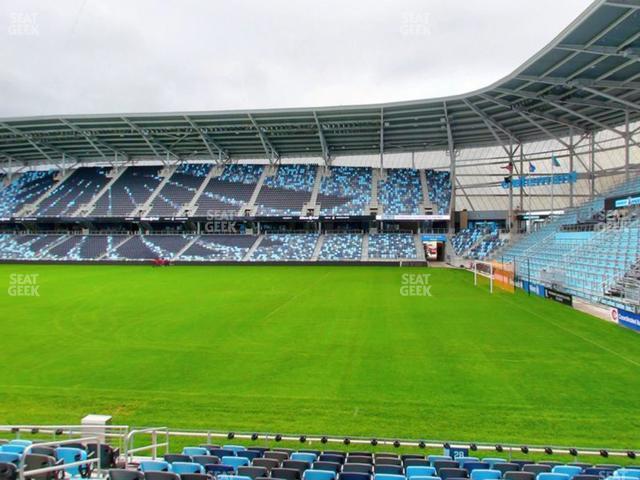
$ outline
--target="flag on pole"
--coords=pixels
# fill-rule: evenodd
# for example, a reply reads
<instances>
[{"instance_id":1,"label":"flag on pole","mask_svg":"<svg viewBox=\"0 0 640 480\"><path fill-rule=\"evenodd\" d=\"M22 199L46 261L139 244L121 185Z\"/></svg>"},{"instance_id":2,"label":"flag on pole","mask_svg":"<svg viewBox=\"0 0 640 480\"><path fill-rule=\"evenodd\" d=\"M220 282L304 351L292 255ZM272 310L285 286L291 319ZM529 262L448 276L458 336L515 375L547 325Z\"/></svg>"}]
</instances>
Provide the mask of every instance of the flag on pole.
<instances>
[{"instance_id":1,"label":"flag on pole","mask_svg":"<svg viewBox=\"0 0 640 480\"><path fill-rule=\"evenodd\" d=\"M505 169L509 171L509 173L512 173L514 167L512 162L511 161L508 165L500 167L503 169Z\"/></svg>"},{"instance_id":2,"label":"flag on pole","mask_svg":"<svg viewBox=\"0 0 640 480\"><path fill-rule=\"evenodd\" d=\"M556 155L554 153L551 158L553 168L554 167L559 167L561 166L559 161Z\"/></svg>"},{"instance_id":3,"label":"flag on pole","mask_svg":"<svg viewBox=\"0 0 640 480\"><path fill-rule=\"evenodd\" d=\"M529 162L529 171L530 173L534 173L536 170L536 166L531 162Z\"/></svg>"}]
</instances>

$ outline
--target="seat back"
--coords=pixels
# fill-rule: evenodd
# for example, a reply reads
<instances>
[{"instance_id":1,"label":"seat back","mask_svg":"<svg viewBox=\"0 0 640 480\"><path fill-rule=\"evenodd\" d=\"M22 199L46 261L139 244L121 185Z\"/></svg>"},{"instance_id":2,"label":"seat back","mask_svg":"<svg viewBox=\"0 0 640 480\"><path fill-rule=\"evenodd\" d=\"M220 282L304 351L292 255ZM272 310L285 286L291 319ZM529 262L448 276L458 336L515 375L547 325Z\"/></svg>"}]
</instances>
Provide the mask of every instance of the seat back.
<instances>
[{"instance_id":1,"label":"seat back","mask_svg":"<svg viewBox=\"0 0 640 480\"><path fill-rule=\"evenodd\" d=\"M509 471L503 474L503 478L506 480L536 480L536 474L532 472L514 471Z\"/></svg>"},{"instance_id":2,"label":"seat back","mask_svg":"<svg viewBox=\"0 0 640 480\"><path fill-rule=\"evenodd\" d=\"M256 466L242 466L237 469L237 475L244 476L252 478L254 480L261 477L269 477L269 471L266 467Z\"/></svg>"},{"instance_id":3,"label":"seat back","mask_svg":"<svg viewBox=\"0 0 640 480\"><path fill-rule=\"evenodd\" d=\"M56 458L46 455L28 454L23 457L26 471L55 466L56 462ZM30 479L43 480L52 480L57 477L57 472L49 472L29 476Z\"/></svg>"},{"instance_id":4,"label":"seat back","mask_svg":"<svg viewBox=\"0 0 640 480\"><path fill-rule=\"evenodd\" d=\"M253 459L262 457L263 453L260 451L250 449L246 450L237 451L236 456L246 458L251 462Z\"/></svg>"},{"instance_id":5,"label":"seat back","mask_svg":"<svg viewBox=\"0 0 640 480\"><path fill-rule=\"evenodd\" d=\"M217 448L212 448L214 449L208 449L208 454L214 456L221 458L224 456L235 456L235 452L233 450Z\"/></svg>"},{"instance_id":6,"label":"seat back","mask_svg":"<svg viewBox=\"0 0 640 480\"><path fill-rule=\"evenodd\" d=\"M575 475L582 473L583 469L582 467L569 465L559 465L561 466L556 466L552 468L552 472L554 473L567 474L571 480Z\"/></svg>"},{"instance_id":7,"label":"seat back","mask_svg":"<svg viewBox=\"0 0 640 480\"><path fill-rule=\"evenodd\" d=\"M284 480L299 480L301 477L301 473L298 469L284 468L273 468L271 471L271 478L276 478Z\"/></svg>"},{"instance_id":8,"label":"seat back","mask_svg":"<svg viewBox=\"0 0 640 480\"><path fill-rule=\"evenodd\" d=\"M273 451L268 451L263 454L264 458L275 459L279 461L279 462L283 462L289 458L289 454L285 452Z\"/></svg>"},{"instance_id":9,"label":"seat back","mask_svg":"<svg viewBox=\"0 0 640 480\"><path fill-rule=\"evenodd\" d=\"M374 480L405 480L405 477L402 475L390 474L378 473L374 475Z\"/></svg>"},{"instance_id":10,"label":"seat back","mask_svg":"<svg viewBox=\"0 0 640 480\"><path fill-rule=\"evenodd\" d=\"M512 472L520 471L521 467L518 464L510 462L505 462L507 463L495 463L492 468L493 469L499 471L503 475L507 472L513 471Z\"/></svg>"},{"instance_id":11,"label":"seat back","mask_svg":"<svg viewBox=\"0 0 640 480\"><path fill-rule=\"evenodd\" d=\"M0 480L16 480L17 476L17 467L14 463L10 462L0 462Z\"/></svg>"},{"instance_id":12,"label":"seat back","mask_svg":"<svg viewBox=\"0 0 640 480\"><path fill-rule=\"evenodd\" d=\"M573 476L573 480L598 480L602 478L598 475L580 474Z\"/></svg>"},{"instance_id":13,"label":"seat back","mask_svg":"<svg viewBox=\"0 0 640 480\"><path fill-rule=\"evenodd\" d=\"M550 473L544 472L539 474L538 473L537 480L570 480L569 476L565 474L557 473Z\"/></svg>"},{"instance_id":14,"label":"seat back","mask_svg":"<svg viewBox=\"0 0 640 480\"><path fill-rule=\"evenodd\" d=\"M366 473L352 472L343 472L339 474L338 479L339 480L369 480L371 479L370 475Z\"/></svg>"},{"instance_id":15,"label":"seat back","mask_svg":"<svg viewBox=\"0 0 640 480\"><path fill-rule=\"evenodd\" d=\"M141 472L136 470L120 469L110 469L108 474L109 480L144 480L144 474Z\"/></svg>"},{"instance_id":16,"label":"seat back","mask_svg":"<svg viewBox=\"0 0 640 480\"><path fill-rule=\"evenodd\" d=\"M190 473L204 473L204 467L198 463L192 462L173 462L171 466L172 472L178 474L178 475Z\"/></svg>"},{"instance_id":17,"label":"seat back","mask_svg":"<svg viewBox=\"0 0 640 480\"><path fill-rule=\"evenodd\" d=\"M471 480L495 480L500 479L502 475L500 471L496 470L484 469L474 469L471 473Z\"/></svg>"},{"instance_id":18,"label":"seat back","mask_svg":"<svg viewBox=\"0 0 640 480\"><path fill-rule=\"evenodd\" d=\"M213 480L212 477L206 474L198 473L182 473L184 474L180 474L180 479L183 480Z\"/></svg>"},{"instance_id":19,"label":"seat back","mask_svg":"<svg viewBox=\"0 0 640 480\"><path fill-rule=\"evenodd\" d=\"M466 469L460 468L450 468L440 468L438 471L438 475L442 480L446 480L449 478L468 478L468 473Z\"/></svg>"},{"instance_id":20,"label":"seat back","mask_svg":"<svg viewBox=\"0 0 640 480\"><path fill-rule=\"evenodd\" d=\"M114 448L110 445L102 443L99 444L100 450L100 465L101 469L107 469L116 467L117 462L120 452L119 448ZM88 455L91 456L93 453L93 457L98 457L98 444L94 443L88 443L86 446Z\"/></svg>"},{"instance_id":21,"label":"seat back","mask_svg":"<svg viewBox=\"0 0 640 480\"><path fill-rule=\"evenodd\" d=\"M375 459L375 464L378 465L391 465L402 466L402 463L403 464L401 459L396 457L380 457L376 456Z\"/></svg>"},{"instance_id":22,"label":"seat back","mask_svg":"<svg viewBox=\"0 0 640 480\"><path fill-rule=\"evenodd\" d=\"M537 475L541 473L546 473L551 472L552 467L548 465L540 464L528 464L523 466L522 471L524 472L528 472L533 473Z\"/></svg>"},{"instance_id":23,"label":"seat back","mask_svg":"<svg viewBox=\"0 0 640 480\"><path fill-rule=\"evenodd\" d=\"M159 471L146 471L144 475L145 480L180 480L180 476L175 473L171 472Z\"/></svg>"},{"instance_id":24,"label":"seat back","mask_svg":"<svg viewBox=\"0 0 640 480\"><path fill-rule=\"evenodd\" d=\"M196 455L191 457L192 461L201 465L214 464L218 464L221 462L220 461L219 457L210 455Z\"/></svg>"},{"instance_id":25,"label":"seat back","mask_svg":"<svg viewBox=\"0 0 640 480\"><path fill-rule=\"evenodd\" d=\"M303 480L336 480L336 472L327 470L307 469L303 474Z\"/></svg>"},{"instance_id":26,"label":"seat back","mask_svg":"<svg viewBox=\"0 0 640 480\"><path fill-rule=\"evenodd\" d=\"M83 449L65 446L56 448L56 459L61 461L65 464L76 462L87 459L87 452ZM83 465L81 466L74 466L66 468L64 470L72 476L80 475L86 477L89 470L89 465Z\"/></svg>"},{"instance_id":27,"label":"seat back","mask_svg":"<svg viewBox=\"0 0 640 480\"><path fill-rule=\"evenodd\" d=\"M280 465L280 461L270 458L257 458L252 461L252 465L256 467L262 467L266 468L269 473L273 468L278 468Z\"/></svg>"},{"instance_id":28,"label":"seat back","mask_svg":"<svg viewBox=\"0 0 640 480\"><path fill-rule=\"evenodd\" d=\"M34 454L45 455L49 456L56 457L56 449L55 447L47 446L35 446L31 448L30 453Z\"/></svg>"},{"instance_id":29,"label":"seat back","mask_svg":"<svg viewBox=\"0 0 640 480\"><path fill-rule=\"evenodd\" d=\"M311 468L315 470L321 470L332 471L336 473L340 471L341 464L334 462L321 461L317 461L312 464Z\"/></svg>"},{"instance_id":30,"label":"seat back","mask_svg":"<svg viewBox=\"0 0 640 480\"><path fill-rule=\"evenodd\" d=\"M373 464L373 460L371 456L359 455L352 455L350 454L346 459L346 463L356 463L369 464Z\"/></svg>"},{"instance_id":31,"label":"seat back","mask_svg":"<svg viewBox=\"0 0 640 480\"><path fill-rule=\"evenodd\" d=\"M324 453L320 455L319 454L318 460L321 461L332 462L342 464L345 462L345 457L344 455Z\"/></svg>"},{"instance_id":32,"label":"seat back","mask_svg":"<svg viewBox=\"0 0 640 480\"><path fill-rule=\"evenodd\" d=\"M436 469L437 472L444 468L449 468L447 469L455 468L459 468L459 463L451 460L437 460L432 462L432 464Z\"/></svg>"},{"instance_id":33,"label":"seat back","mask_svg":"<svg viewBox=\"0 0 640 480\"><path fill-rule=\"evenodd\" d=\"M206 473L216 476L223 474L231 474L235 472L234 466L219 464L208 464L204 466Z\"/></svg>"},{"instance_id":34,"label":"seat back","mask_svg":"<svg viewBox=\"0 0 640 480\"><path fill-rule=\"evenodd\" d=\"M232 466L236 471L239 466L248 466L250 462L247 458L243 457L233 456L224 456L220 459L222 464Z\"/></svg>"},{"instance_id":35,"label":"seat back","mask_svg":"<svg viewBox=\"0 0 640 480\"><path fill-rule=\"evenodd\" d=\"M469 461L465 462L462 468L466 469L469 473L477 469L488 470L491 468L490 464L485 462Z\"/></svg>"},{"instance_id":36,"label":"seat back","mask_svg":"<svg viewBox=\"0 0 640 480\"><path fill-rule=\"evenodd\" d=\"M407 466L405 474L408 479L410 479L415 476L436 476L436 471L435 467L427 466Z\"/></svg>"},{"instance_id":37,"label":"seat back","mask_svg":"<svg viewBox=\"0 0 640 480\"><path fill-rule=\"evenodd\" d=\"M494 465L498 463L508 463L507 459L502 458L490 457L486 457L482 459L482 462L485 463L489 464L490 468L493 468Z\"/></svg>"},{"instance_id":38,"label":"seat back","mask_svg":"<svg viewBox=\"0 0 640 480\"><path fill-rule=\"evenodd\" d=\"M431 466L431 462L423 458L405 458L407 459L403 459L403 464L405 468L405 471L408 467L415 466L426 466L431 467ZM432 467L433 468L435 469L435 467Z\"/></svg>"},{"instance_id":39,"label":"seat back","mask_svg":"<svg viewBox=\"0 0 640 480\"><path fill-rule=\"evenodd\" d=\"M286 460L282 462L282 468L296 469L296 470L300 471L301 476L305 470L306 470L310 468L310 463L305 461L295 460Z\"/></svg>"},{"instance_id":40,"label":"seat back","mask_svg":"<svg viewBox=\"0 0 640 480\"><path fill-rule=\"evenodd\" d=\"M5 463L11 463L17 465L19 464L21 457L21 455L16 453L6 452L0 452L0 462Z\"/></svg>"},{"instance_id":41,"label":"seat back","mask_svg":"<svg viewBox=\"0 0 640 480\"><path fill-rule=\"evenodd\" d=\"M309 452L293 452L289 458L293 461L298 461L305 462L309 464L313 463L317 458L318 457L314 454Z\"/></svg>"},{"instance_id":42,"label":"seat back","mask_svg":"<svg viewBox=\"0 0 640 480\"><path fill-rule=\"evenodd\" d=\"M377 476L379 474L400 475L404 475L403 467L398 465L388 465L384 464L380 465L376 464L374 467L374 472Z\"/></svg>"},{"instance_id":43,"label":"seat back","mask_svg":"<svg viewBox=\"0 0 640 480\"><path fill-rule=\"evenodd\" d=\"M191 456L182 454L165 454L163 457L164 460L169 463L180 462L191 462L193 461Z\"/></svg>"},{"instance_id":44,"label":"seat back","mask_svg":"<svg viewBox=\"0 0 640 480\"><path fill-rule=\"evenodd\" d=\"M144 460L140 462L140 470L145 473L150 472L168 472L172 469L168 462L161 460Z\"/></svg>"},{"instance_id":45,"label":"seat back","mask_svg":"<svg viewBox=\"0 0 640 480\"><path fill-rule=\"evenodd\" d=\"M29 440L17 439L11 439L8 444L13 445L19 445L25 447L30 446L34 443L33 442Z\"/></svg>"},{"instance_id":46,"label":"seat back","mask_svg":"<svg viewBox=\"0 0 640 480\"><path fill-rule=\"evenodd\" d=\"M223 449L230 450L237 454L239 452L247 450L247 447L240 445L226 444L222 446Z\"/></svg>"},{"instance_id":47,"label":"seat back","mask_svg":"<svg viewBox=\"0 0 640 480\"><path fill-rule=\"evenodd\" d=\"M26 447L22 445L12 444L5 444L0 447L0 451L2 452L9 453L16 453L21 455L23 454Z\"/></svg>"},{"instance_id":48,"label":"seat back","mask_svg":"<svg viewBox=\"0 0 640 480\"><path fill-rule=\"evenodd\" d=\"M349 473L361 473L371 475L373 472L373 467L371 464L357 463L345 463L342 468L342 472Z\"/></svg>"},{"instance_id":49,"label":"seat back","mask_svg":"<svg viewBox=\"0 0 640 480\"><path fill-rule=\"evenodd\" d=\"M184 455L190 456L197 455L208 455L210 451L203 447L184 447L182 451L183 456Z\"/></svg>"}]
</instances>

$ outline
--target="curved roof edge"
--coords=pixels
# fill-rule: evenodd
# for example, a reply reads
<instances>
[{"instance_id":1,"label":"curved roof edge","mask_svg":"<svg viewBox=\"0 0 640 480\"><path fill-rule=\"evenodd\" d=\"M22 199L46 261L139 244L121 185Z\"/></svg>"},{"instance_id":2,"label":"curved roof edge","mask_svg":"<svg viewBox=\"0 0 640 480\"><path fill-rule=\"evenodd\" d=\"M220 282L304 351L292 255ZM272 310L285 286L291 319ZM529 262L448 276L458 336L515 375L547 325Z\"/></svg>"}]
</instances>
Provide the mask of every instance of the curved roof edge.
<instances>
[{"instance_id":1,"label":"curved roof edge","mask_svg":"<svg viewBox=\"0 0 640 480\"><path fill-rule=\"evenodd\" d=\"M547 45L511 73L488 86L468 93L428 99L360 105L187 112L169 112L13 117L0 119L0 159L22 162L65 158L80 162L86 159L117 156L123 158L150 155L180 158L206 156L224 160L265 156L274 161L282 157L318 155L328 160L336 155L444 149L491 145L506 145L615 128L627 121L640 118L640 31L640 0L596 0Z\"/></svg>"}]
</instances>

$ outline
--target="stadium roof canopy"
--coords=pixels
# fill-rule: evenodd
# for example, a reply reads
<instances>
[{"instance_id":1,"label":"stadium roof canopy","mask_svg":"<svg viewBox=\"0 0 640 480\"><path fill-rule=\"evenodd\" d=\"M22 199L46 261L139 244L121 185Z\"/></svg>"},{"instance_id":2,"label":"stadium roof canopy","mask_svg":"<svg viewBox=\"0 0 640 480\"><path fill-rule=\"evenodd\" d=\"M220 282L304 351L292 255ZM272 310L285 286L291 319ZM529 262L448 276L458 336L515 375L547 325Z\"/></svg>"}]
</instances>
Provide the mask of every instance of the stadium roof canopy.
<instances>
[{"instance_id":1,"label":"stadium roof canopy","mask_svg":"<svg viewBox=\"0 0 640 480\"><path fill-rule=\"evenodd\" d=\"M475 146L512 144L610 129L624 135L619 126L640 118L640 0L597 0L547 46L511 74L489 86L463 95L403 102L354 106L197 112L49 116L0 119L0 162L24 165L39 163L77 162L101 160L118 161L153 157L175 161L197 158L212 158L219 161L265 157L274 162L287 157L316 156L329 161L332 157L342 155L456 149Z\"/></svg>"}]
</instances>

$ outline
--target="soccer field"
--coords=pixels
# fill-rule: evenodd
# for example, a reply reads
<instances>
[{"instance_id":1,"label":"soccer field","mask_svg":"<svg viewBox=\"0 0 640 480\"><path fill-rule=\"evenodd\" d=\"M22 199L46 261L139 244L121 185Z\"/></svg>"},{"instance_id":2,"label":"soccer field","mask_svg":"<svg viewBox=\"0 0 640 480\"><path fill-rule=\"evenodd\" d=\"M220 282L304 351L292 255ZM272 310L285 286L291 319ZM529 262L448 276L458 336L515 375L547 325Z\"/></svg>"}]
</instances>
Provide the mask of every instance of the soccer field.
<instances>
[{"instance_id":1,"label":"soccer field","mask_svg":"<svg viewBox=\"0 0 640 480\"><path fill-rule=\"evenodd\" d=\"M2 337L0 352L0 423L76 423L86 413L109 413L120 424L319 434L332 434L617 447L636 446L640 422L640 336L556 303L524 294L488 293L488 288L475 288L471 273L458 270L386 267L197 267L0 265ZM430 273L431 296L402 296L403 274ZM14 274L38 274L38 296L10 297L8 287Z\"/></svg>"}]
</instances>

